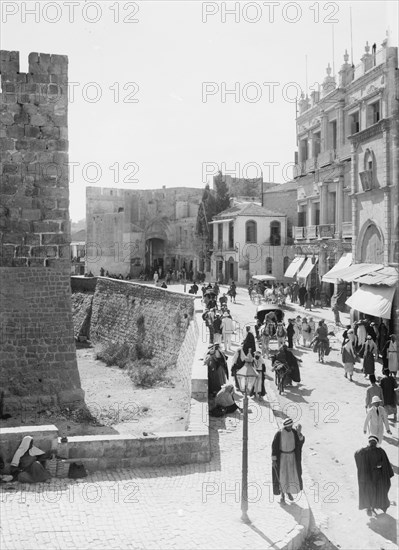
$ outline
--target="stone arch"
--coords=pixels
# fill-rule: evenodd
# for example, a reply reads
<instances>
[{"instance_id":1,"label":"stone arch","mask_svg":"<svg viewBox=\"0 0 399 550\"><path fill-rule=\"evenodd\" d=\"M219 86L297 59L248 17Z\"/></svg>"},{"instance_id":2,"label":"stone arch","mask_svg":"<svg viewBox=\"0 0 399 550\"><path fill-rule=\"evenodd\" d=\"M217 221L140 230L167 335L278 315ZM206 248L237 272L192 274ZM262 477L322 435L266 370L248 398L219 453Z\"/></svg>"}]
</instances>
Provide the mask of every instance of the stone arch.
<instances>
[{"instance_id":1,"label":"stone arch","mask_svg":"<svg viewBox=\"0 0 399 550\"><path fill-rule=\"evenodd\" d=\"M367 148L364 153L363 160L363 170L370 170L374 172L375 166L375 156L373 151L368 148Z\"/></svg>"},{"instance_id":2,"label":"stone arch","mask_svg":"<svg viewBox=\"0 0 399 550\"><path fill-rule=\"evenodd\" d=\"M372 220L367 220L362 226L357 243L357 253L356 255L360 262L371 263L377 263L384 264L384 236L382 231L376 222Z\"/></svg>"}]
</instances>

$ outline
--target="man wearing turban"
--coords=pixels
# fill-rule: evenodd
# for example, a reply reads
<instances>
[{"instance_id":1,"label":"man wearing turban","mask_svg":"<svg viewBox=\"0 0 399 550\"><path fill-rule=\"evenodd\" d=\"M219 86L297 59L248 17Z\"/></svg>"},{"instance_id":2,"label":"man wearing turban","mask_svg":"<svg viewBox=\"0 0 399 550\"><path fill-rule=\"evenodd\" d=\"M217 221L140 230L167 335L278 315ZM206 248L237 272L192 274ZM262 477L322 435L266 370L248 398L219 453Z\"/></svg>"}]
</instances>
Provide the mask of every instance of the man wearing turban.
<instances>
[{"instance_id":1,"label":"man wearing turban","mask_svg":"<svg viewBox=\"0 0 399 550\"><path fill-rule=\"evenodd\" d=\"M359 492L359 510L367 509L367 515L371 517L375 509L380 509L385 513L390 505L388 494L391 485L390 478L394 476L392 467L385 452L381 447L377 447L378 437L374 435L370 435L368 439L368 446L357 451L354 456L357 468L357 472Z\"/></svg>"},{"instance_id":2,"label":"man wearing turban","mask_svg":"<svg viewBox=\"0 0 399 550\"><path fill-rule=\"evenodd\" d=\"M273 494L278 495L281 493L280 503L285 503L285 492L291 501L294 500L293 494L299 494L303 488L301 459L302 457L302 449L305 439L301 432L301 426L299 423L296 430L293 427L293 419L287 418L283 424L283 429L278 431L275 435L272 444L272 464Z\"/></svg>"}]
</instances>

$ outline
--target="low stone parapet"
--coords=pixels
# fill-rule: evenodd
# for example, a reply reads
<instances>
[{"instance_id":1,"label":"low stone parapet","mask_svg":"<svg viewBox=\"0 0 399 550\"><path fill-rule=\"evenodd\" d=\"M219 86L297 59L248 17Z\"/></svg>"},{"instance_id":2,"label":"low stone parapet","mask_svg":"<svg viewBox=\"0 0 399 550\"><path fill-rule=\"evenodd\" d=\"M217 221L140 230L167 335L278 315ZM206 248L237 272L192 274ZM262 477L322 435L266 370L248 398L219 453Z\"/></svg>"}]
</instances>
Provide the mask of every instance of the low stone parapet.
<instances>
[{"instance_id":1,"label":"low stone parapet","mask_svg":"<svg viewBox=\"0 0 399 550\"><path fill-rule=\"evenodd\" d=\"M2 428L0 431L0 453L6 462L11 462L12 459L22 440L26 436L32 436L34 441L34 445L44 451L57 450L58 442L58 428L54 425L43 425L41 426L30 426L6 428Z\"/></svg>"},{"instance_id":2,"label":"low stone parapet","mask_svg":"<svg viewBox=\"0 0 399 550\"><path fill-rule=\"evenodd\" d=\"M77 436L68 438L68 460L83 461L88 471L92 471L116 468L128 468L148 466L157 466L206 462L210 460L209 438L208 433L200 432L171 432L156 436L141 437L112 435L108 436Z\"/></svg>"}]
</instances>

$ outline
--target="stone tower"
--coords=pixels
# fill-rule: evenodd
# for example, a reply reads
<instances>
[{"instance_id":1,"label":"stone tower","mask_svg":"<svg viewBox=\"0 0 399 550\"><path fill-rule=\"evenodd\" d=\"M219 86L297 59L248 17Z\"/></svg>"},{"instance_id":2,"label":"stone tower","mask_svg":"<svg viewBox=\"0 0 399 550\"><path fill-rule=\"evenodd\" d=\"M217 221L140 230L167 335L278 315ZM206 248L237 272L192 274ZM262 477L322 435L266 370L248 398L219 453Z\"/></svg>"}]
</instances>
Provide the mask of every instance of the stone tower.
<instances>
[{"instance_id":1,"label":"stone tower","mask_svg":"<svg viewBox=\"0 0 399 550\"><path fill-rule=\"evenodd\" d=\"M29 54L29 73L19 73L19 52L0 51L1 82L0 111L0 331L0 387L4 390L5 404L8 409L56 404L77 404L83 400L74 344L70 294L70 233L69 222L67 89L68 81L68 60L66 56L33 53Z\"/></svg>"}]
</instances>

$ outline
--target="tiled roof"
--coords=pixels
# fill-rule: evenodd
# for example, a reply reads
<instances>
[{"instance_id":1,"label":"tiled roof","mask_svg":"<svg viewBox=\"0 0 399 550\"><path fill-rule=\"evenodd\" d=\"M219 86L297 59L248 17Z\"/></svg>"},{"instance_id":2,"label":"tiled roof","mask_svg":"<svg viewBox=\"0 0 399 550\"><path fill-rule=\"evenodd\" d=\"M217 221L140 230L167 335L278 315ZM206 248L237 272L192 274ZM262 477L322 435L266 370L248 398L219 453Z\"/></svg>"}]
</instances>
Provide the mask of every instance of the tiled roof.
<instances>
[{"instance_id":1,"label":"tiled roof","mask_svg":"<svg viewBox=\"0 0 399 550\"><path fill-rule=\"evenodd\" d=\"M264 194L279 191L283 192L288 191L296 190L297 188L297 182L293 181L291 181L281 184L277 184L272 187L269 188L264 191Z\"/></svg>"},{"instance_id":2,"label":"tiled roof","mask_svg":"<svg viewBox=\"0 0 399 550\"><path fill-rule=\"evenodd\" d=\"M215 220L219 219L228 218L239 216L271 217L281 217L286 215L284 213L269 210L261 206L254 203L246 203L242 204L238 204L225 210L216 216L213 216Z\"/></svg>"}]
</instances>

